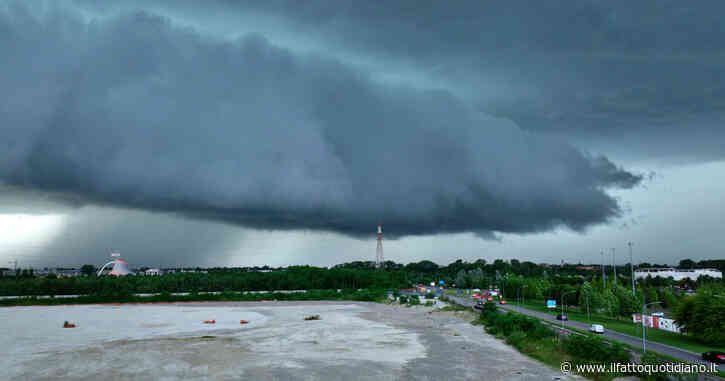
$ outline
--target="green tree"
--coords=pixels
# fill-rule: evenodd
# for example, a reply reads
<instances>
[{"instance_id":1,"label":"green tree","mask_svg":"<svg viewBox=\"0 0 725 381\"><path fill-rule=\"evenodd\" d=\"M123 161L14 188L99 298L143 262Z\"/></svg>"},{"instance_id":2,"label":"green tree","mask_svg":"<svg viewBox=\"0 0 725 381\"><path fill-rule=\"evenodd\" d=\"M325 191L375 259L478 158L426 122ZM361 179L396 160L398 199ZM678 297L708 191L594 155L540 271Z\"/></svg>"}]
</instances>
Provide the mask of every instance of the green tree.
<instances>
[{"instance_id":1,"label":"green tree","mask_svg":"<svg viewBox=\"0 0 725 381\"><path fill-rule=\"evenodd\" d=\"M484 277L483 272L480 268L476 268L468 272L468 275L470 279L471 285L471 287L480 288L484 287L483 282Z\"/></svg>"},{"instance_id":2,"label":"green tree","mask_svg":"<svg viewBox=\"0 0 725 381\"><path fill-rule=\"evenodd\" d=\"M619 309L619 301L610 288L607 288L600 293L601 303L601 308L607 313L614 316L618 313Z\"/></svg>"},{"instance_id":3,"label":"green tree","mask_svg":"<svg viewBox=\"0 0 725 381\"><path fill-rule=\"evenodd\" d=\"M725 342L725 299L713 297L718 293L722 291L722 287L701 287L694 297L686 297L681 299L674 313L676 323L688 334L705 343L714 344Z\"/></svg>"},{"instance_id":4,"label":"green tree","mask_svg":"<svg viewBox=\"0 0 725 381\"><path fill-rule=\"evenodd\" d=\"M646 303L650 303L654 302L659 301L657 290L655 287L646 287L645 290L645 295Z\"/></svg>"},{"instance_id":5,"label":"green tree","mask_svg":"<svg viewBox=\"0 0 725 381\"><path fill-rule=\"evenodd\" d=\"M668 289L663 289L661 294L662 294L663 307L673 309L677 307L677 305L678 301L676 296Z\"/></svg>"},{"instance_id":6,"label":"green tree","mask_svg":"<svg viewBox=\"0 0 725 381\"><path fill-rule=\"evenodd\" d=\"M93 275L96 271L96 270L95 266L89 264L85 264L81 267L80 272L83 274L87 276L89 276Z\"/></svg>"},{"instance_id":7,"label":"green tree","mask_svg":"<svg viewBox=\"0 0 725 381\"><path fill-rule=\"evenodd\" d=\"M455 278L456 287L461 288L466 288L470 287L470 285L466 270L462 269L457 272L456 279Z\"/></svg>"}]
</instances>

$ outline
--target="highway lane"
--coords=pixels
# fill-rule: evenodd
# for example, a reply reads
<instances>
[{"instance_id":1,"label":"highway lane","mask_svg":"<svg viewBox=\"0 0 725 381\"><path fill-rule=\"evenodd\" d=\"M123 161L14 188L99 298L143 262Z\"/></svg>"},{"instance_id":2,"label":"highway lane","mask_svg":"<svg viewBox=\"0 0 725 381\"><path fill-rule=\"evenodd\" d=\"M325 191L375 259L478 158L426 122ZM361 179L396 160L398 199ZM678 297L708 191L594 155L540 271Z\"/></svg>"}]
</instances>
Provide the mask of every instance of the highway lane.
<instances>
[{"instance_id":1,"label":"highway lane","mask_svg":"<svg viewBox=\"0 0 725 381\"><path fill-rule=\"evenodd\" d=\"M647 350L670 356L674 358L693 363L709 364L709 362L702 360L699 353L689 351L652 341L647 340ZM554 316L543 312L531 310L516 306L510 305L497 305L502 309L516 312L532 316L561 325L561 321L556 320ZM642 346L642 341L641 337L636 337L610 330L606 330L603 336L637 347ZM457 296L445 295L461 305L471 307L475 304L474 299ZM575 321L565 321L564 327L571 327L587 331L589 328L589 324ZM725 368L722 364L718 366L720 370L725 370Z\"/></svg>"}]
</instances>

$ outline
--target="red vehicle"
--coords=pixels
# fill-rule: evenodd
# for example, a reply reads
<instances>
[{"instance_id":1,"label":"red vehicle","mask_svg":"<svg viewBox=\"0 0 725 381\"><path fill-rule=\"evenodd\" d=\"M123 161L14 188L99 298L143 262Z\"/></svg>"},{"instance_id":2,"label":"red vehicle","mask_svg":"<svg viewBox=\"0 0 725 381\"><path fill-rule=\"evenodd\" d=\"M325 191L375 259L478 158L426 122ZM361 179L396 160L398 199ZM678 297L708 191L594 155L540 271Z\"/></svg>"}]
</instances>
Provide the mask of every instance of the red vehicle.
<instances>
[{"instance_id":1,"label":"red vehicle","mask_svg":"<svg viewBox=\"0 0 725 381\"><path fill-rule=\"evenodd\" d=\"M725 353L717 351L710 351L712 352L708 352L702 353L702 359L716 363L720 363L721 364L725 363Z\"/></svg>"},{"instance_id":2,"label":"red vehicle","mask_svg":"<svg viewBox=\"0 0 725 381\"><path fill-rule=\"evenodd\" d=\"M507 304L507 303L505 299L502 299L498 302L501 304Z\"/></svg>"},{"instance_id":3,"label":"red vehicle","mask_svg":"<svg viewBox=\"0 0 725 381\"><path fill-rule=\"evenodd\" d=\"M493 301L493 297L490 296L485 300L489 301Z\"/></svg>"}]
</instances>

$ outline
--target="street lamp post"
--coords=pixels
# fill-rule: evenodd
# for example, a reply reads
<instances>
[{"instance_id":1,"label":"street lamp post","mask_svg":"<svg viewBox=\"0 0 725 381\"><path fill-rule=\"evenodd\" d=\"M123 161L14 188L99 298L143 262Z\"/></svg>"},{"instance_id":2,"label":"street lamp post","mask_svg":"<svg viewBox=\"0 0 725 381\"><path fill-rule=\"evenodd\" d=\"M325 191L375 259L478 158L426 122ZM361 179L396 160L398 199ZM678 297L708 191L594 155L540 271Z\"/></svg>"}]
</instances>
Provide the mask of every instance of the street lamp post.
<instances>
[{"instance_id":1,"label":"street lamp post","mask_svg":"<svg viewBox=\"0 0 725 381\"><path fill-rule=\"evenodd\" d=\"M568 294L575 293L576 291L574 290L572 291L566 292L562 294L561 298L562 306L562 318L561 316L562 322L562 329L564 328L564 324L565 320L564 321L565 313L565 301L564 297Z\"/></svg>"},{"instance_id":2,"label":"street lamp post","mask_svg":"<svg viewBox=\"0 0 725 381\"><path fill-rule=\"evenodd\" d=\"M646 341L645 334L646 329L645 320L645 313L647 306L656 304L660 304L662 302L652 302L650 303L644 304L642 308L642 314L641 319L643 331L642 336L643 355L645 352L646 354Z\"/></svg>"}]
</instances>

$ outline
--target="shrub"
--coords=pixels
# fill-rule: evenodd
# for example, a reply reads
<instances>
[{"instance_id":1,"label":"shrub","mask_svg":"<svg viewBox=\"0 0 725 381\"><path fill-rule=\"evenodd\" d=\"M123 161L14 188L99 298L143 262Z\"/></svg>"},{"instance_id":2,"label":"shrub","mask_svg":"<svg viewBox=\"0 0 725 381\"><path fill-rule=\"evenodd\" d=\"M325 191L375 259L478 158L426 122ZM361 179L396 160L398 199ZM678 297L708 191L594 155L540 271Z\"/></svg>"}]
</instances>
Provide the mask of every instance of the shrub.
<instances>
[{"instance_id":1,"label":"shrub","mask_svg":"<svg viewBox=\"0 0 725 381\"><path fill-rule=\"evenodd\" d=\"M420 300L418 296L411 296L409 299L408 304L412 306L413 305L420 305Z\"/></svg>"},{"instance_id":2,"label":"shrub","mask_svg":"<svg viewBox=\"0 0 725 381\"><path fill-rule=\"evenodd\" d=\"M679 380L677 381L697 380L699 376L695 373L691 374L685 373L663 373L658 372L649 374L644 373L638 375L641 379L649 381L664 381ZM661 356L652 352L648 352L642 356L641 361L642 364L663 364L671 362Z\"/></svg>"},{"instance_id":3,"label":"shrub","mask_svg":"<svg viewBox=\"0 0 725 381\"><path fill-rule=\"evenodd\" d=\"M506 343L515 347L520 348L527 339L527 334L521 331L516 331L512 332L506 339Z\"/></svg>"},{"instance_id":4,"label":"shrub","mask_svg":"<svg viewBox=\"0 0 725 381\"><path fill-rule=\"evenodd\" d=\"M600 338L589 335L570 335L564 342L564 349L575 358L588 362L607 363L612 363L616 362L623 363L629 362L630 358L629 352L625 349L623 345L615 342L610 345Z\"/></svg>"},{"instance_id":5,"label":"shrub","mask_svg":"<svg viewBox=\"0 0 725 381\"><path fill-rule=\"evenodd\" d=\"M405 295L401 295L399 298L400 305L401 304L407 304L408 300L408 297Z\"/></svg>"}]
</instances>

